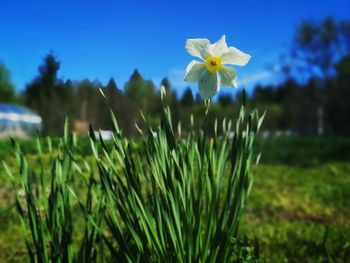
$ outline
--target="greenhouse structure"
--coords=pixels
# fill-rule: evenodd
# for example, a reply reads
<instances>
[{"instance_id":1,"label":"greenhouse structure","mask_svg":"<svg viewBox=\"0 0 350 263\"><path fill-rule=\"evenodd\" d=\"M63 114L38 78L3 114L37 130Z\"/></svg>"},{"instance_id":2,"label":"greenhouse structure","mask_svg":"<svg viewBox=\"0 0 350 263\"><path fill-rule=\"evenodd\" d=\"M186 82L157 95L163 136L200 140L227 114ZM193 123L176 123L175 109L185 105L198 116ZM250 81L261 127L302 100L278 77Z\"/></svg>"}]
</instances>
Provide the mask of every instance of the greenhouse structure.
<instances>
[{"instance_id":1,"label":"greenhouse structure","mask_svg":"<svg viewBox=\"0 0 350 263\"><path fill-rule=\"evenodd\" d=\"M13 137L22 138L26 138L30 137L34 135L41 130L42 126L42 118L32 111L22 106L12 104L0 103L0 138Z\"/></svg>"}]
</instances>

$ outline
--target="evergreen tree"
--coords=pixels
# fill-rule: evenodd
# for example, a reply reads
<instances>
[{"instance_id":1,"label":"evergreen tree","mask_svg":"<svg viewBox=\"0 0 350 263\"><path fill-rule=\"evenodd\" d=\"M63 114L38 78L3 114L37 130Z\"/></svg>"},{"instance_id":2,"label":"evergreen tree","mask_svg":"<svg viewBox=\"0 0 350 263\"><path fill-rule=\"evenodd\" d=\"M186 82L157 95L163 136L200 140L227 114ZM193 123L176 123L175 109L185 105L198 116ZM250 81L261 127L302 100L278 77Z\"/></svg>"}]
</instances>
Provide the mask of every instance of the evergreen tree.
<instances>
[{"instance_id":1,"label":"evergreen tree","mask_svg":"<svg viewBox=\"0 0 350 263\"><path fill-rule=\"evenodd\" d=\"M69 98L62 98L58 92L58 88L63 86L61 82L57 78L57 73L60 67L60 63L53 54L48 54L45 58L43 64L38 68L39 74L30 84L28 84L24 93L25 101L26 105L33 109L42 117L43 123L44 133L49 134L58 134L62 133L62 129L64 122L64 118L62 118L62 107Z\"/></svg>"},{"instance_id":2,"label":"evergreen tree","mask_svg":"<svg viewBox=\"0 0 350 263\"><path fill-rule=\"evenodd\" d=\"M128 98L129 98L138 105L143 105L144 101L143 100L145 93L145 81L137 70L135 69L128 81L125 85L125 93Z\"/></svg>"},{"instance_id":3,"label":"evergreen tree","mask_svg":"<svg viewBox=\"0 0 350 263\"><path fill-rule=\"evenodd\" d=\"M108 83L104 90L110 109L111 108L117 119L118 123L122 129L124 134L128 136L134 134L135 130L135 124L137 120L137 111L134 105L122 92L117 86L113 78L108 81ZM107 117L105 125L108 129L112 129L112 125L110 119L109 108L105 115Z\"/></svg>"},{"instance_id":4,"label":"evergreen tree","mask_svg":"<svg viewBox=\"0 0 350 263\"><path fill-rule=\"evenodd\" d=\"M155 91L155 87L152 81L144 79L136 69L131 76L129 80L125 85L125 93L128 98L133 102L134 106L139 108L141 110L146 114L150 113L154 110L155 106L156 95Z\"/></svg>"},{"instance_id":5,"label":"evergreen tree","mask_svg":"<svg viewBox=\"0 0 350 263\"><path fill-rule=\"evenodd\" d=\"M193 96L192 91L188 86L185 91L180 101L180 104L184 107L193 107L194 103L194 99Z\"/></svg>"}]
</instances>

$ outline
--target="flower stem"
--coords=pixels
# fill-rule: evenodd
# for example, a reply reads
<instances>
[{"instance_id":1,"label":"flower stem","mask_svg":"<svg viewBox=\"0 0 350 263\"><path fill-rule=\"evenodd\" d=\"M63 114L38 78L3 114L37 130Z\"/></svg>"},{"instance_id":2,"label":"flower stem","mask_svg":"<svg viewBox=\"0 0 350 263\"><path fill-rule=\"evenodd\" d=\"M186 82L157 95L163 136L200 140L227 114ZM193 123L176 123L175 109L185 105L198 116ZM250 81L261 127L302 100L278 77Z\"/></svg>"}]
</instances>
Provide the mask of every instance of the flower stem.
<instances>
[{"instance_id":1,"label":"flower stem","mask_svg":"<svg viewBox=\"0 0 350 263\"><path fill-rule=\"evenodd\" d=\"M209 109L211 100L209 99L207 100L205 100L206 111L205 112L205 116L207 116Z\"/></svg>"}]
</instances>

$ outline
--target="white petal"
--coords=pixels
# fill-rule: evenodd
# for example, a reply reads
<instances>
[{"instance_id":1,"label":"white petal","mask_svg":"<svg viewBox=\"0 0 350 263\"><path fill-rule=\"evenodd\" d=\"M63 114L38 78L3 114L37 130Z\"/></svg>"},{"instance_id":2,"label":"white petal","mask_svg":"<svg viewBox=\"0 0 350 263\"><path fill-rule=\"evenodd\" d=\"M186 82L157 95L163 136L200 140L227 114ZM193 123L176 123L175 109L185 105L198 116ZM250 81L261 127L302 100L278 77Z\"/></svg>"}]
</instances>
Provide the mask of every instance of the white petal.
<instances>
[{"instance_id":1,"label":"white petal","mask_svg":"<svg viewBox=\"0 0 350 263\"><path fill-rule=\"evenodd\" d=\"M251 56L233 47L229 47L227 52L223 53L221 57L222 63L225 64L231 64L235 65L242 66L246 65L250 59Z\"/></svg>"},{"instance_id":2,"label":"white petal","mask_svg":"<svg viewBox=\"0 0 350 263\"><path fill-rule=\"evenodd\" d=\"M197 82L200 78L202 74L203 74L205 70L205 66L203 62L199 62L194 60L188 64L186 71L186 74L184 78L185 81L190 82Z\"/></svg>"},{"instance_id":3,"label":"white petal","mask_svg":"<svg viewBox=\"0 0 350 263\"><path fill-rule=\"evenodd\" d=\"M209 99L217 93L220 89L220 81L217 73L210 73L210 72L206 70L199 80L198 84L199 88L199 92L203 97L205 99Z\"/></svg>"},{"instance_id":4,"label":"white petal","mask_svg":"<svg viewBox=\"0 0 350 263\"><path fill-rule=\"evenodd\" d=\"M186 42L186 49L190 55L201 58L201 59L205 60L210 54L209 47L210 49L210 43L208 39L188 39Z\"/></svg>"},{"instance_id":5,"label":"white petal","mask_svg":"<svg viewBox=\"0 0 350 263\"><path fill-rule=\"evenodd\" d=\"M236 87L237 89L237 77L236 70L230 67L225 67L225 66L218 72L220 73L221 81L221 82L223 86Z\"/></svg>"},{"instance_id":6,"label":"white petal","mask_svg":"<svg viewBox=\"0 0 350 263\"><path fill-rule=\"evenodd\" d=\"M217 57L221 57L222 55L223 54L229 51L228 47L226 43L226 38L224 34L216 43L210 45L210 51L211 55Z\"/></svg>"}]
</instances>

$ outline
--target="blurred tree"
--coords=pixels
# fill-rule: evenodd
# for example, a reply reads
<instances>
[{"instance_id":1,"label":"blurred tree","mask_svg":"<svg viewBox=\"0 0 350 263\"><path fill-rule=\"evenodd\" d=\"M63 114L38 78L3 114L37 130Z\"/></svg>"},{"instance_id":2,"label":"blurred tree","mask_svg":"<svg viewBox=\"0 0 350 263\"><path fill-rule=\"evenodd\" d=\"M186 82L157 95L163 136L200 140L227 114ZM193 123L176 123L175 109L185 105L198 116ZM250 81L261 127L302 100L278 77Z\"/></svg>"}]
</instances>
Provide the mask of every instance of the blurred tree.
<instances>
[{"instance_id":1,"label":"blurred tree","mask_svg":"<svg viewBox=\"0 0 350 263\"><path fill-rule=\"evenodd\" d=\"M339 85L337 85L331 80L338 74L335 65L350 53L350 21L335 21L332 17L328 17L318 22L310 21L303 21L297 28L292 47L291 54L292 59L288 62L289 72L293 72L296 79L312 80L312 85L307 85L307 90L303 91L305 95L307 94L313 98L313 102L300 97L299 106L302 101L309 103L308 112L300 116L305 130L315 130L309 124L316 125L317 134L321 135L326 127L329 132L337 132L332 127L336 118L337 113L335 107L328 107L333 102L348 104L337 90ZM316 120L310 120L312 115ZM307 108L301 105L300 108L304 107L304 111ZM304 122L306 117L309 122ZM345 104L342 108L346 108Z\"/></svg>"},{"instance_id":2,"label":"blurred tree","mask_svg":"<svg viewBox=\"0 0 350 263\"><path fill-rule=\"evenodd\" d=\"M163 86L165 88L166 94L164 99L165 104L170 106L174 105L174 104L177 99L175 92L172 90L170 82L168 79L169 78L163 78L160 84L161 88Z\"/></svg>"},{"instance_id":3,"label":"blurred tree","mask_svg":"<svg viewBox=\"0 0 350 263\"><path fill-rule=\"evenodd\" d=\"M292 79L290 79L274 87L270 86L263 87L259 86L256 88L251 99L250 98L252 106L257 108L262 111L267 109L268 115L263 124L263 129L268 130L276 130L296 132L302 134L315 134L317 130L317 120L318 98L320 91L316 86L314 79L309 81L306 86L302 86Z\"/></svg>"},{"instance_id":4,"label":"blurred tree","mask_svg":"<svg viewBox=\"0 0 350 263\"><path fill-rule=\"evenodd\" d=\"M293 107L298 108L298 129L301 134L313 135L317 134L318 124L318 113L319 109L320 97L322 91L320 91L317 85L317 81L311 78L306 85L298 88L298 93L300 93L295 99Z\"/></svg>"},{"instance_id":5,"label":"blurred tree","mask_svg":"<svg viewBox=\"0 0 350 263\"><path fill-rule=\"evenodd\" d=\"M125 135L129 136L135 134L135 124L137 120L138 116L137 117L138 112L134 105L122 92L117 86L113 78L108 81L108 83L104 90L105 95L110 108L111 108L117 119L118 123L122 129ZM104 125L105 129L112 129L112 125L108 108L104 115L105 117L105 123Z\"/></svg>"},{"instance_id":6,"label":"blurred tree","mask_svg":"<svg viewBox=\"0 0 350 263\"><path fill-rule=\"evenodd\" d=\"M157 100L156 96L155 87L152 81L143 79L143 78L137 70L134 71L129 80L125 85L125 93L126 95L134 105L134 107L139 109L143 111L146 115L155 111L156 107L155 102Z\"/></svg>"},{"instance_id":7,"label":"blurred tree","mask_svg":"<svg viewBox=\"0 0 350 263\"><path fill-rule=\"evenodd\" d=\"M303 21L297 28L291 53L298 68L309 73L309 77L314 77L327 78L335 74L334 66L339 60L350 52L350 27L349 22L345 21L336 22L332 17L328 17L319 22L307 21Z\"/></svg>"},{"instance_id":8,"label":"blurred tree","mask_svg":"<svg viewBox=\"0 0 350 263\"><path fill-rule=\"evenodd\" d=\"M92 82L87 79L76 83L75 87L76 91L75 108L75 115L77 119L83 122L87 122L92 124L96 129L103 128L103 125L105 122L104 116L101 116L102 113L105 113L106 103L103 97L100 93L99 89L102 89L103 87L101 83L97 81Z\"/></svg>"},{"instance_id":9,"label":"blurred tree","mask_svg":"<svg viewBox=\"0 0 350 263\"><path fill-rule=\"evenodd\" d=\"M38 70L40 74L26 87L25 94L25 100L26 104L32 107L40 112L45 112L46 109L43 109L43 107L48 98L52 99L54 87L57 83L57 71L59 70L60 64L52 54L48 54L44 60L44 64L40 66Z\"/></svg>"},{"instance_id":10,"label":"blurred tree","mask_svg":"<svg viewBox=\"0 0 350 263\"><path fill-rule=\"evenodd\" d=\"M259 85L255 87L253 94L252 101L254 106L259 106L257 105L261 104L265 107L271 103L275 102L276 98L275 93L275 88L271 86L268 86L264 87L260 85Z\"/></svg>"},{"instance_id":11,"label":"blurred tree","mask_svg":"<svg viewBox=\"0 0 350 263\"><path fill-rule=\"evenodd\" d=\"M63 87L62 82L57 79L57 73L60 67L60 63L52 53L45 56L44 63L38 68L39 74L30 84L28 84L24 92L24 96L26 105L33 109L42 117L43 123L44 133L49 134L58 134L62 133L64 118L62 118L62 99L57 95L56 89L58 86ZM68 100L64 100L64 104Z\"/></svg>"},{"instance_id":12,"label":"blurred tree","mask_svg":"<svg viewBox=\"0 0 350 263\"><path fill-rule=\"evenodd\" d=\"M172 117L174 128L180 120L179 111L180 111L179 106L179 102L177 98L176 92L174 90L171 86L169 79L165 77L166 78L163 78L159 86L163 86L165 88L166 94L161 103L160 99L161 98L160 94L157 94L158 105L159 105L156 109L156 115L160 117L160 113L162 112L163 103L164 104L170 107L172 112Z\"/></svg>"},{"instance_id":13,"label":"blurred tree","mask_svg":"<svg viewBox=\"0 0 350 263\"><path fill-rule=\"evenodd\" d=\"M186 107L193 107L194 103L194 100L191 88L189 87L187 87L180 101L181 106Z\"/></svg>"},{"instance_id":14,"label":"blurred tree","mask_svg":"<svg viewBox=\"0 0 350 263\"><path fill-rule=\"evenodd\" d=\"M203 98L202 97L199 93L196 93L195 98L195 103L198 104L203 104L204 102Z\"/></svg>"},{"instance_id":15,"label":"blurred tree","mask_svg":"<svg viewBox=\"0 0 350 263\"><path fill-rule=\"evenodd\" d=\"M225 108L231 105L233 102L232 96L229 94L220 94L218 98L218 101L221 106Z\"/></svg>"},{"instance_id":16,"label":"blurred tree","mask_svg":"<svg viewBox=\"0 0 350 263\"><path fill-rule=\"evenodd\" d=\"M160 85L164 87L167 93L168 93L169 90L170 92L171 87L169 79L165 77L165 78L162 79Z\"/></svg>"},{"instance_id":17,"label":"blurred tree","mask_svg":"<svg viewBox=\"0 0 350 263\"><path fill-rule=\"evenodd\" d=\"M18 102L18 97L17 99L15 89L11 81L10 77L10 73L8 69L2 64L0 64L0 102L13 103Z\"/></svg>"},{"instance_id":18,"label":"blurred tree","mask_svg":"<svg viewBox=\"0 0 350 263\"><path fill-rule=\"evenodd\" d=\"M126 96L132 100L137 104L141 104L144 93L144 88L145 82L144 80L138 71L138 70L135 69L128 81L125 85L125 90Z\"/></svg>"},{"instance_id":19,"label":"blurred tree","mask_svg":"<svg viewBox=\"0 0 350 263\"><path fill-rule=\"evenodd\" d=\"M292 80L287 80L282 87L276 90L276 100L281 103L282 111L283 118L280 119L279 125L279 129L284 130L291 130L293 131L300 130L299 119L300 121L300 110L301 90L299 86L296 81Z\"/></svg>"},{"instance_id":20,"label":"blurred tree","mask_svg":"<svg viewBox=\"0 0 350 263\"><path fill-rule=\"evenodd\" d=\"M346 21L340 21L338 26L339 30L340 31L338 44L340 47L341 53L342 51L341 57L345 57L349 54L350 50L350 21L348 20L344 20Z\"/></svg>"},{"instance_id":21,"label":"blurred tree","mask_svg":"<svg viewBox=\"0 0 350 263\"><path fill-rule=\"evenodd\" d=\"M70 117L69 120L73 121L81 101L80 98L76 98L76 95L74 91L74 83L70 80L63 82L57 75L60 68L60 63L54 55L51 53L45 56L42 66L41 64L38 69L39 73L32 82L27 85L23 94L25 103L29 107L36 111L42 118L43 122L43 130L44 134L57 135L61 135L63 132L63 128L66 117Z\"/></svg>"},{"instance_id":22,"label":"blurred tree","mask_svg":"<svg viewBox=\"0 0 350 263\"><path fill-rule=\"evenodd\" d=\"M325 113L326 120L329 125L328 129L335 134L346 135L350 135L350 55L348 55L336 64L337 76L335 80L330 82L328 86L327 93L328 99L326 104Z\"/></svg>"},{"instance_id":23,"label":"blurred tree","mask_svg":"<svg viewBox=\"0 0 350 263\"><path fill-rule=\"evenodd\" d=\"M57 80L56 85L55 83L54 88L52 91L52 96L50 100L47 101L52 103L51 104L47 113L50 113L51 124L50 134L63 134L63 127L66 117L68 117L69 121L72 122L72 107L75 100L74 93L72 89L71 83L70 81L64 82L61 80Z\"/></svg>"}]
</instances>

